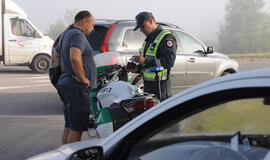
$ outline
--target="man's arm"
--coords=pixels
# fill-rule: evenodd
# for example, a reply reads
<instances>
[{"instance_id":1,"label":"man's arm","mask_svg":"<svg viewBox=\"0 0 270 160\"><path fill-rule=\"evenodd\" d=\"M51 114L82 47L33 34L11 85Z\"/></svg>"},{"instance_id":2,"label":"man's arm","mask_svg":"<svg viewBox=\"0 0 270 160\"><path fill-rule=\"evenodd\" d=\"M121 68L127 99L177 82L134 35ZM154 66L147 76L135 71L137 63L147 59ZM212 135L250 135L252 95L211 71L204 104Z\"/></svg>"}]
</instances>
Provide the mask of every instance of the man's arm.
<instances>
[{"instance_id":1,"label":"man's arm","mask_svg":"<svg viewBox=\"0 0 270 160\"><path fill-rule=\"evenodd\" d=\"M177 42L175 36L173 34L169 34L164 37L159 46L159 51L158 49L157 57L160 61L160 64L165 68L172 68L174 65L176 57L177 46Z\"/></svg>"},{"instance_id":2,"label":"man's arm","mask_svg":"<svg viewBox=\"0 0 270 160\"><path fill-rule=\"evenodd\" d=\"M90 86L90 82L85 76L83 66L82 59L81 55L82 53L80 49L75 47L72 47L70 50L70 59L72 67L73 70L76 75L74 78L75 78L77 82L82 83L87 87L85 88L89 88Z\"/></svg>"}]
</instances>

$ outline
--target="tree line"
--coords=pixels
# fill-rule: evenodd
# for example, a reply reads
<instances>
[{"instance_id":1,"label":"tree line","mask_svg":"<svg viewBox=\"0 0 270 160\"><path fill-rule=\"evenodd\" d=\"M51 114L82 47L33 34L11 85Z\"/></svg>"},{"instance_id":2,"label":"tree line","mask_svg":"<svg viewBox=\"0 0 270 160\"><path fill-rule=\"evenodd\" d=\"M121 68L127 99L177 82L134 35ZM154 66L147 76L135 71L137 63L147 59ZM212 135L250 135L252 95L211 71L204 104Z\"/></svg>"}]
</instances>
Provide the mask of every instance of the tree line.
<instances>
[{"instance_id":1,"label":"tree line","mask_svg":"<svg viewBox=\"0 0 270 160\"><path fill-rule=\"evenodd\" d=\"M74 22L74 18L77 12L79 12L79 9L73 9L71 10L66 10L66 11L63 17L59 17L53 24L50 24L48 29L47 30L47 35L54 40L56 40L56 39L68 26Z\"/></svg>"},{"instance_id":2,"label":"tree line","mask_svg":"<svg viewBox=\"0 0 270 160\"><path fill-rule=\"evenodd\" d=\"M265 6L265 2L262 0L230 0L226 7L226 11L225 22L221 26L218 34L219 46L219 51L226 53L270 53L270 18L269 13L263 12L263 7Z\"/></svg>"}]
</instances>

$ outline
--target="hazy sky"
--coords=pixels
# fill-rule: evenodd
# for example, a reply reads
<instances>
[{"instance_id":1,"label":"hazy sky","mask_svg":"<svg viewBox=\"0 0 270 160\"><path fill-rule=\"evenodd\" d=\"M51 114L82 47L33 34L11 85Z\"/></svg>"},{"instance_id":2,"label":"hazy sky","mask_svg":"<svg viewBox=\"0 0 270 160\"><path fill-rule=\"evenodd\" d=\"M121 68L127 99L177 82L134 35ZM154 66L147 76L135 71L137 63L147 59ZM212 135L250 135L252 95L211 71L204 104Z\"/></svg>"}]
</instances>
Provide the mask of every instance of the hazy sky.
<instances>
[{"instance_id":1,"label":"hazy sky","mask_svg":"<svg viewBox=\"0 0 270 160\"><path fill-rule=\"evenodd\" d=\"M96 18L105 19L105 18L112 19L132 19L141 11L151 11L154 15L157 21L173 23L183 28L192 35L194 35L200 39L205 39L209 40L215 39L221 23L224 19L225 13L225 6L228 2L228 0L132 0L134 1L126 0L12 0L16 3L28 14L28 17L33 24L45 34L50 24L53 24L56 19L63 16L67 9L88 9ZM265 10L270 13L270 0L264 0L266 3Z\"/></svg>"}]
</instances>

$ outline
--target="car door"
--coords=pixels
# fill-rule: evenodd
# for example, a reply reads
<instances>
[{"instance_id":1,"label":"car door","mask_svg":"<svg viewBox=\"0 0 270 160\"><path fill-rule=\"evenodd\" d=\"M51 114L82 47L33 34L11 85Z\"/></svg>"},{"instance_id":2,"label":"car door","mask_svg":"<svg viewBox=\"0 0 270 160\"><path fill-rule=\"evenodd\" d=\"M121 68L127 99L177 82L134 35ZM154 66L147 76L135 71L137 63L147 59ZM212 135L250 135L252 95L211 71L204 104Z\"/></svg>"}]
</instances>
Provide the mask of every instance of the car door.
<instances>
[{"instance_id":1,"label":"car door","mask_svg":"<svg viewBox=\"0 0 270 160\"><path fill-rule=\"evenodd\" d=\"M177 30L176 34L180 41L182 49L182 53L186 58L186 74L185 78L184 83L186 87L190 87L201 82L212 79L214 78L216 70L216 63L215 59L208 57L202 44L197 40L191 36L183 32Z\"/></svg>"}]
</instances>

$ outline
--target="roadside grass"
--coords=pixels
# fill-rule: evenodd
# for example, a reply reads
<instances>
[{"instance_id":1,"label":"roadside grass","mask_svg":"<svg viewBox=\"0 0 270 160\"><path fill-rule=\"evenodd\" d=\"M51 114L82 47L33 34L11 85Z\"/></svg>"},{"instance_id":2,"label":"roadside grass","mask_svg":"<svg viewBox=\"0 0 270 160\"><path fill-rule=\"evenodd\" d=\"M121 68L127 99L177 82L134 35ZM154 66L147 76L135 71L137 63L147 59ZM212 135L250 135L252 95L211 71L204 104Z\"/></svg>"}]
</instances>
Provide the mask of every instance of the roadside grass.
<instances>
[{"instance_id":1,"label":"roadside grass","mask_svg":"<svg viewBox=\"0 0 270 160\"><path fill-rule=\"evenodd\" d=\"M186 120L184 124L180 123L181 132L184 133L234 133L238 131L248 134L256 134L261 133L266 134L270 134L270 106L267 106L262 103L262 99L252 99L250 100L241 100L229 103L223 104L217 107L209 109L205 111Z\"/></svg>"},{"instance_id":2,"label":"roadside grass","mask_svg":"<svg viewBox=\"0 0 270 160\"><path fill-rule=\"evenodd\" d=\"M225 54L231 58L270 58L270 53L244 53L242 54L237 53L233 54Z\"/></svg>"}]
</instances>

